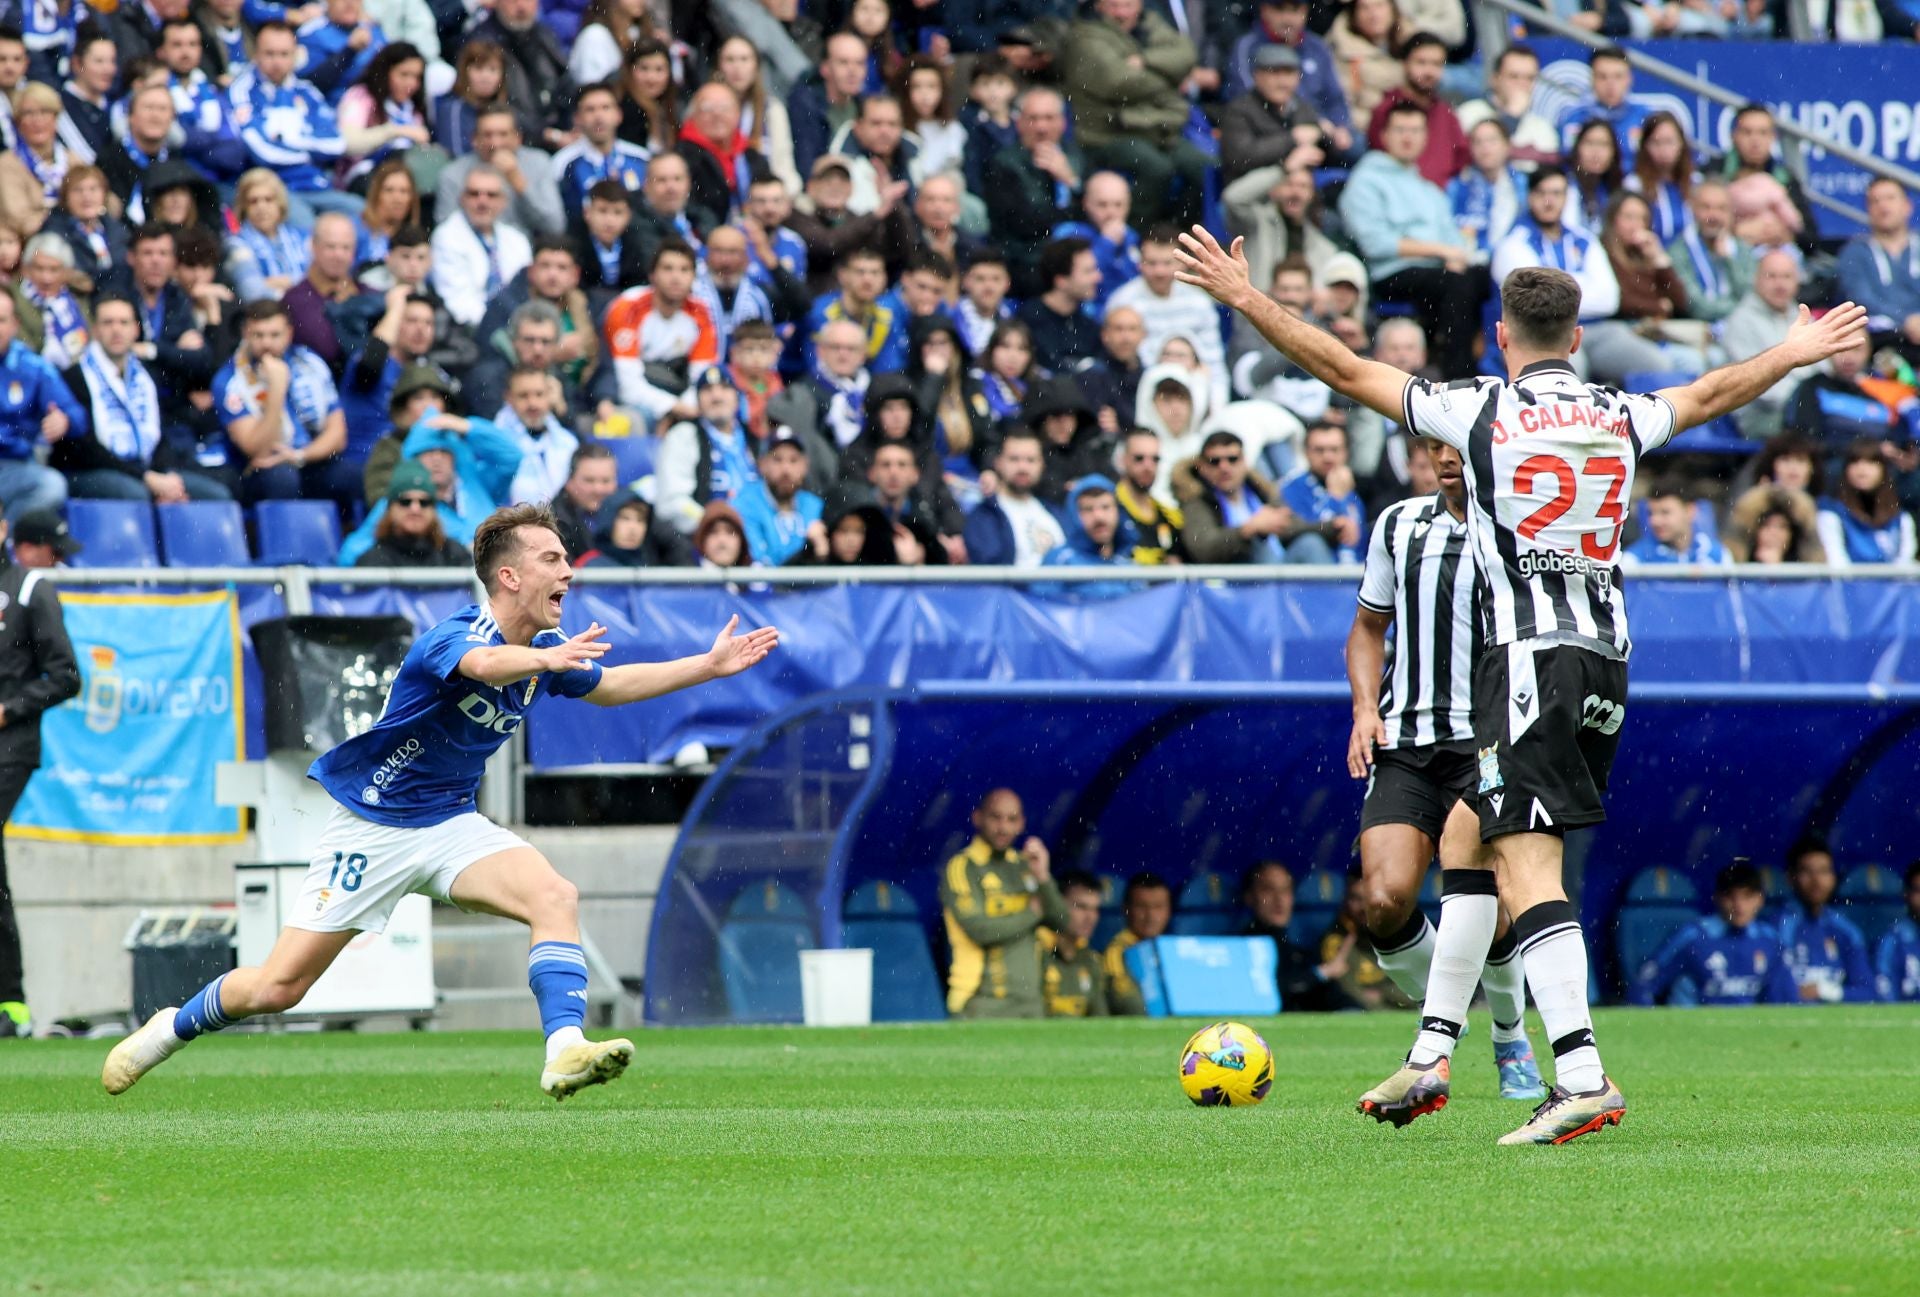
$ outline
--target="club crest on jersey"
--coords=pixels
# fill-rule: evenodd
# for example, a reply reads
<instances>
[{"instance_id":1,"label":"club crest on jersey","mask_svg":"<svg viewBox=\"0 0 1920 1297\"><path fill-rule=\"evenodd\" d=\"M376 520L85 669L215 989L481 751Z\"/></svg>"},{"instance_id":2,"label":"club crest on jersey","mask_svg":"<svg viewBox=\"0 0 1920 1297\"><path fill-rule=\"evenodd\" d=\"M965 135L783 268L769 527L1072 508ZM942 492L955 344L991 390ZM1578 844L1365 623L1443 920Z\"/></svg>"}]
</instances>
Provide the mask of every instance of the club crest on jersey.
<instances>
[{"instance_id":1,"label":"club crest on jersey","mask_svg":"<svg viewBox=\"0 0 1920 1297\"><path fill-rule=\"evenodd\" d=\"M1504 778L1500 767L1498 755L1498 741L1490 746L1478 749L1478 764L1479 774L1478 793L1486 794L1504 786Z\"/></svg>"},{"instance_id":2,"label":"club crest on jersey","mask_svg":"<svg viewBox=\"0 0 1920 1297\"><path fill-rule=\"evenodd\" d=\"M526 683L523 701L523 706L530 705L534 698L539 676L537 672L529 677Z\"/></svg>"}]
</instances>

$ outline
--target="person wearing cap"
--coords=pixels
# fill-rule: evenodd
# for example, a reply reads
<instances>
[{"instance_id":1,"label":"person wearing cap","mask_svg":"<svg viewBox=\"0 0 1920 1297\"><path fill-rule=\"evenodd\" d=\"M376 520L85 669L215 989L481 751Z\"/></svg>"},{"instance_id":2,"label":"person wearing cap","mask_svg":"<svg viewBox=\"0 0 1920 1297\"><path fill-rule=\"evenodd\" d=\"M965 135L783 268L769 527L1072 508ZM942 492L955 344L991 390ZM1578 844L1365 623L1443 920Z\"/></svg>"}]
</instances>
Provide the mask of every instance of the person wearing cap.
<instances>
[{"instance_id":1,"label":"person wearing cap","mask_svg":"<svg viewBox=\"0 0 1920 1297\"><path fill-rule=\"evenodd\" d=\"M13 564L26 569L43 569L66 566L66 561L84 548L71 534L67 524L56 511L38 510L22 514L10 528L0 520L0 540L5 539L10 531Z\"/></svg>"},{"instance_id":2,"label":"person wearing cap","mask_svg":"<svg viewBox=\"0 0 1920 1297\"><path fill-rule=\"evenodd\" d=\"M1298 51L1283 43L1262 44L1252 57L1253 88L1227 105L1221 117L1221 179L1228 184L1255 168L1278 166L1289 171L1329 165L1332 140L1317 110L1300 96L1301 62Z\"/></svg>"},{"instance_id":3,"label":"person wearing cap","mask_svg":"<svg viewBox=\"0 0 1920 1297\"><path fill-rule=\"evenodd\" d=\"M1228 61L1223 96L1230 101L1254 89L1253 58L1263 48L1274 44L1293 50L1299 60L1300 78L1298 93L1326 123L1336 150L1344 154L1353 148L1349 106L1339 79L1337 62L1323 39L1308 28L1309 6L1307 0L1259 0L1256 25L1237 40Z\"/></svg>"},{"instance_id":4,"label":"person wearing cap","mask_svg":"<svg viewBox=\"0 0 1920 1297\"><path fill-rule=\"evenodd\" d=\"M438 410L436 394L416 393L426 413L411 426L400 446L400 460L380 483L382 498L376 500L364 521L344 541L338 561L341 566L352 566L374 543L382 519L389 510L393 478L406 462L416 461L427 471L439 516L448 536L469 548L480 522L507 500L522 458L519 446L488 419L458 417ZM375 476L371 461L367 477L370 486Z\"/></svg>"},{"instance_id":5,"label":"person wearing cap","mask_svg":"<svg viewBox=\"0 0 1920 1297\"><path fill-rule=\"evenodd\" d=\"M387 405L386 424L390 430L372 446L361 469L365 504L371 509L385 498L390 476L402 459L402 449L409 431L416 423L446 409L454 392L454 385L439 371L430 366L418 365L409 368L395 384Z\"/></svg>"},{"instance_id":6,"label":"person wearing cap","mask_svg":"<svg viewBox=\"0 0 1920 1297\"><path fill-rule=\"evenodd\" d=\"M826 152L834 134L854 118L867 79L870 50L863 39L849 30L828 37L820 67L793 87L786 102L792 131L796 166L810 175L816 159Z\"/></svg>"},{"instance_id":7,"label":"person wearing cap","mask_svg":"<svg viewBox=\"0 0 1920 1297\"><path fill-rule=\"evenodd\" d=\"M9 818L41 757L40 714L79 694L82 683L54 587L42 579L41 570L5 559L6 522L0 519L0 669L0 823ZM30 1036L31 1020L25 997L20 939L6 876L4 840L0 838L0 1038ZM78 549L55 514L47 513L20 514L20 524L31 533L24 543L43 546L57 555L67 556Z\"/></svg>"},{"instance_id":8,"label":"person wearing cap","mask_svg":"<svg viewBox=\"0 0 1920 1297\"><path fill-rule=\"evenodd\" d=\"M877 247L890 266L903 263L914 242L913 222L907 205L883 193L878 207L866 215L856 215L848 208L853 190L851 166L846 158L830 153L821 155L811 166L807 188L787 219L787 228L801 239L805 248L805 276L809 292L816 297L834 290L839 260L852 248Z\"/></svg>"},{"instance_id":9,"label":"person wearing cap","mask_svg":"<svg viewBox=\"0 0 1920 1297\"><path fill-rule=\"evenodd\" d=\"M448 537L439 512L431 473L417 460L406 460L397 466L389 483L385 509L375 527L372 545L355 560L355 566L382 568L417 567L466 567L473 561L468 548Z\"/></svg>"},{"instance_id":10,"label":"person wearing cap","mask_svg":"<svg viewBox=\"0 0 1920 1297\"><path fill-rule=\"evenodd\" d=\"M347 444L342 457L350 464L364 465L375 444L391 429L390 406L404 377L413 377L416 384L432 381L446 398L452 395L452 382L426 359L434 346L437 317L435 302L397 283L386 291L384 312L373 328L365 346L350 358L341 381L340 396L347 429ZM417 367L425 376L412 374Z\"/></svg>"},{"instance_id":11,"label":"person wearing cap","mask_svg":"<svg viewBox=\"0 0 1920 1297\"><path fill-rule=\"evenodd\" d=\"M805 442L795 430L784 425L774 427L758 458L758 479L746 485L733 499L745 526L748 548L766 566L780 566L808 549L819 558L827 553L828 535L823 521L824 500L803 486L809 471L809 458Z\"/></svg>"},{"instance_id":12,"label":"person wearing cap","mask_svg":"<svg viewBox=\"0 0 1920 1297\"><path fill-rule=\"evenodd\" d=\"M1064 84L1074 106L1079 145L1092 165L1132 174L1135 185L1134 224L1143 230L1168 217L1184 227L1197 221L1201 215L1206 175L1214 160L1184 137L1192 109L1182 88L1199 61L1193 41L1159 13L1144 10L1143 0L1097 0L1093 15L1072 25L1064 54Z\"/></svg>"},{"instance_id":13,"label":"person wearing cap","mask_svg":"<svg viewBox=\"0 0 1920 1297\"><path fill-rule=\"evenodd\" d=\"M594 534L594 545L574 560L575 567L638 567L695 566L697 559L689 539L670 526L657 523L649 494L639 485L613 497L603 511L605 521Z\"/></svg>"},{"instance_id":14,"label":"person wearing cap","mask_svg":"<svg viewBox=\"0 0 1920 1297\"><path fill-rule=\"evenodd\" d=\"M191 441L182 444L164 435L158 389L145 367L131 352L138 334L137 309L125 297L111 296L96 302L94 334L78 362L63 374L71 392L89 411L90 435L69 435L55 444L48 463L68 475L72 496L168 504L190 499L216 501L233 498L226 485L200 470Z\"/></svg>"},{"instance_id":15,"label":"person wearing cap","mask_svg":"<svg viewBox=\"0 0 1920 1297\"><path fill-rule=\"evenodd\" d=\"M713 366L700 373L691 391L698 413L673 425L662 440L655 459L656 502L662 520L687 535L693 531L710 501L730 501L758 477L750 437L740 419L740 396L723 367Z\"/></svg>"}]
</instances>

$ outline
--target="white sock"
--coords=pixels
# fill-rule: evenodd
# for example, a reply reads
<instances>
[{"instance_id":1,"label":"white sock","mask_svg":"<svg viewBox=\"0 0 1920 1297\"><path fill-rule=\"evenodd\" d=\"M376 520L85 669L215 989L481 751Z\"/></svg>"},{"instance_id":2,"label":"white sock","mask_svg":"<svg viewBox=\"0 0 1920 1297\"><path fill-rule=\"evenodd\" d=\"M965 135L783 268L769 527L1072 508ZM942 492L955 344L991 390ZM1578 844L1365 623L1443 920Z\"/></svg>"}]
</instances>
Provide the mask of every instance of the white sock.
<instances>
[{"instance_id":1,"label":"white sock","mask_svg":"<svg viewBox=\"0 0 1920 1297\"><path fill-rule=\"evenodd\" d=\"M1499 905L1493 872L1482 870L1447 870L1442 874L1442 917L1437 933L1420 1030L1411 1057L1422 1060L1451 1056L1466 1019L1468 1009L1498 920Z\"/></svg>"},{"instance_id":2,"label":"white sock","mask_svg":"<svg viewBox=\"0 0 1920 1297\"><path fill-rule=\"evenodd\" d=\"M557 1029L546 1039L546 1059L550 1062L564 1049L577 1044L585 1043L585 1036L579 1027L568 1025Z\"/></svg>"},{"instance_id":3,"label":"white sock","mask_svg":"<svg viewBox=\"0 0 1920 1297\"><path fill-rule=\"evenodd\" d=\"M1488 956L1481 981L1493 1019L1492 1040L1495 1045L1526 1039L1524 1016L1526 991L1524 967L1510 929L1505 937L1496 941Z\"/></svg>"},{"instance_id":4,"label":"white sock","mask_svg":"<svg viewBox=\"0 0 1920 1297\"><path fill-rule=\"evenodd\" d=\"M1526 970L1526 978L1555 1057L1555 1082L1564 1089L1576 1093L1593 1091L1604 1085L1604 1073L1592 1030L1588 994L1588 957L1580 927L1569 901L1540 903L1515 919L1514 932Z\"/></svg>"},{"instance_id":5,"label":"white sock","mask_svg":"<svg viewBox=\"0 0 1920 1297\"><path fill-rule=\"evenodd\" d=\"M1376 962L1402 992L1415 1002L1424 1001L1435 942L1435 930L1424 914L1417 909L1400 931L1383 939L1375 938L1373 942Z\"/></svg>"}]
</instances>

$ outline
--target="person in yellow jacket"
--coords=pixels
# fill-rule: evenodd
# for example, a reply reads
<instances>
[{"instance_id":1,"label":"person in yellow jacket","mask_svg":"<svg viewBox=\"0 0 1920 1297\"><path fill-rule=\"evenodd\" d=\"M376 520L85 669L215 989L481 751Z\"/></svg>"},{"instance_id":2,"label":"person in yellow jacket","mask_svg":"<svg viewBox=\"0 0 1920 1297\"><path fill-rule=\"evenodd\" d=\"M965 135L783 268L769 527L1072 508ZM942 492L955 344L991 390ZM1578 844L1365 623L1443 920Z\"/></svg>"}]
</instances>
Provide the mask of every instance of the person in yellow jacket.
<instances>
[{"instance_id":1,"label":"person in yellow jacket","mask_svg":"<svg viewBox=\"0 0 1920 1297\"><path fill-rule=\"evenodd\" d=\"M1126 966L1124 956L1133 945L1165 934L1170 924L1173 907L1170 885L1158 875L1142 871L1128 878L1123 897L1124 928L1107 947L1104 957L1108 983L1109 1006L1114 1015L1143 1015L1146 1011L1142 992Z\"/></svg>"},{"instance_id":2,"label":"person in yellow jacket","mask_svg":"<svg viewBox=\"0 0 1920 1297\"><path fill-rule=\"evenodd\" d=\"M1039 928L1063 931L1069 922L1065 901L1051 876L1049 852L1037 837L1028 837L1017 852L1013 845L1026 830L1024 811L1018 795L1004 788L990 791L971 817L977 834L967 848L947 861L940 883L940 895L952 959L949 976L948 1011L955 1016L1006 1018L1044 1016Z\"/></svg>"},{"instance_id":3,"label":"person in yellow jacket","mask_svg":"<svg viewBox=\"0 0 1920 1297\"><path fill-rule=\"evenodd\" d=\"M1088 944L1100 917L1101 885L1092 875L1079 870L1067 870L1057 881L1067 909L1067 925L1056 933L1043 932L1042 979L1047 1015L1051 1017L1109 1016L1107 986L1102 955Z\"/></svg>"}]
</instances>

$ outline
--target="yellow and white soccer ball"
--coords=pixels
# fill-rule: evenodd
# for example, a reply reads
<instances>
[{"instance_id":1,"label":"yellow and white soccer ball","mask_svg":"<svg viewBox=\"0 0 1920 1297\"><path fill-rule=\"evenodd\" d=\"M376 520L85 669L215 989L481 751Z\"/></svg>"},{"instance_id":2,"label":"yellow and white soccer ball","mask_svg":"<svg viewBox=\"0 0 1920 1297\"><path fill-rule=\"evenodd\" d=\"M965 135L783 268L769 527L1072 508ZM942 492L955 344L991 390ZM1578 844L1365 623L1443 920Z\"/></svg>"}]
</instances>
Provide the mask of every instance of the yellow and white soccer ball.
<instances>
[{"instance_id":1,"label":"yellow and white soccer ball","mask_svg":"<svg viewBox=\"0 0 1920 1297\"><path fill-rule=\"evenodd\" d=\"M1252 1029L1238 1022L1220 1022L1205 1028L1192 1036L1183 1049L1180 1067L1180 1085L1194 1104L1202 1106L1241 1106L1257 1104L1266 1097L1272 1085L1274 1070L1272 1053L1265 1041Z\"/></svg>"}]
</instances>

